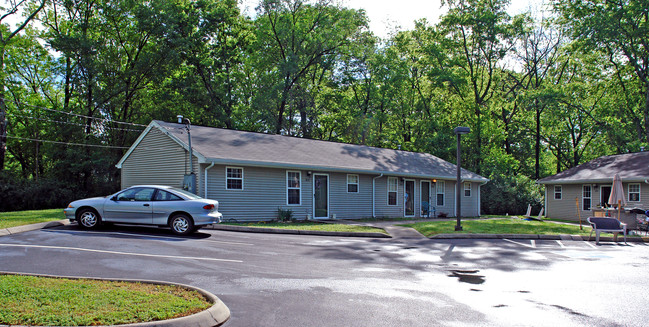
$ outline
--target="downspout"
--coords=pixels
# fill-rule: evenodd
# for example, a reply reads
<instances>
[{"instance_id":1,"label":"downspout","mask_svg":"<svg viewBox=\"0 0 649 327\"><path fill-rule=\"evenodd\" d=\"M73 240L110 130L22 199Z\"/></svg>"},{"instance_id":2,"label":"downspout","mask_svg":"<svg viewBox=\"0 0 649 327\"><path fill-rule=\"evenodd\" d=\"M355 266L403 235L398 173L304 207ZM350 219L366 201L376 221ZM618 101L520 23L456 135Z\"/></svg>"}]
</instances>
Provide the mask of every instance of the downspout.
<instances>
[{"instance_id":1,"label":"downspout","mask_svg":"<svg viewBox=\"0 0 649 327\"><path fill-rule=\"evenodd\" d=\"M208 192L207 193L208 181L208 170L214 166L216 162L212 162L209 166L205 168L204 173L204 198L208 199L207 198Z\"/></svg>"},{"instance_id":2,"label":"downspout","mask_svg":"<svg viewBox=\"0 0 649 327\"><path fill-rule=\"evenodd\" d=\"M372 218L376 218L375 211L375 181L379 178L383 177L383 174L380 174L380 175L373 178L372 183L373 181L372 194Z\"/></svg>"}]
</instances>

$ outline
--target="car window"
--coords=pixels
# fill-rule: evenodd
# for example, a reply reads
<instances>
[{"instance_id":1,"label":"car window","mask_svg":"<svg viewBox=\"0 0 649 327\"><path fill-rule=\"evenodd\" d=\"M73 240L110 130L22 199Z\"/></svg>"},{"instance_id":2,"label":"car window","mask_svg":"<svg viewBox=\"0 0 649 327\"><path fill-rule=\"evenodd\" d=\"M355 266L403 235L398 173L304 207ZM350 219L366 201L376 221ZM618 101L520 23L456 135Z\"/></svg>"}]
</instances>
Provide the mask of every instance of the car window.
<instances>
[{"instance_id":1,"label":"car window","mask_svg":"<svg viewBox=\"0 0 649 327\"><path fill-rule=\"evenodd\" d=\"M170 188L170 189L183 195L190 199L190 200L195 199L201 199L201 197L188 191L186 191L182 189L176 188Z\"/></svg>"},{"instance_id":2,"label":"car window","mask_svg":"<svg viewBox=\"0 0 649 327\"><path fill-rule=\"evenodd\" d=\"M134 189L129 189L117 195L117 201L151 201L155 189L149 188L132 188Z\"/></svg>"},{"instance_id":3,"label":"car window","mask_svg":"<svg viewBox=\"0 0 649 327\"><path fill-rule=\"evenodd\" d=\"M155 196L154 200L157 201L176 201L183 200L183 199L169 192L161 190L158 190Z\"/></svg>"}]
</instances>

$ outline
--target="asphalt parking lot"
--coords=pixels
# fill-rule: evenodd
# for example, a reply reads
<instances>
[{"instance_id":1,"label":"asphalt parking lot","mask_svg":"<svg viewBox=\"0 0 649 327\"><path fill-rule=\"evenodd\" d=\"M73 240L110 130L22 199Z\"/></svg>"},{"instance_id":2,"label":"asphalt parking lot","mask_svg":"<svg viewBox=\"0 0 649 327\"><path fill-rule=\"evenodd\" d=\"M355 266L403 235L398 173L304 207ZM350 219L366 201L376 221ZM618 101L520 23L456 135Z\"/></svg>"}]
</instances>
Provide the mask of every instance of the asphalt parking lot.
<instances>
[{"instance_id":1,"label":"asphalt parking lot","mask_svg":"<svg viewBox=\"0 0 649 327\"><path fill-rule=\"evenodd\" d=\"M176 237L163 230L133 227L121 227L84 232L72 225L0 237L0 270L4 271L72 276L161 280L186 284L202 288L218 296L231 309L232 317L224 326L555 326L643 326L649 324L646 306L648 296L649 248L645 243L620 243L604 242L598 246L594 242L549 240L472 240L382 239L326 236L259 234L204 230L190 237Z\"/></svg>"}]
</instances>

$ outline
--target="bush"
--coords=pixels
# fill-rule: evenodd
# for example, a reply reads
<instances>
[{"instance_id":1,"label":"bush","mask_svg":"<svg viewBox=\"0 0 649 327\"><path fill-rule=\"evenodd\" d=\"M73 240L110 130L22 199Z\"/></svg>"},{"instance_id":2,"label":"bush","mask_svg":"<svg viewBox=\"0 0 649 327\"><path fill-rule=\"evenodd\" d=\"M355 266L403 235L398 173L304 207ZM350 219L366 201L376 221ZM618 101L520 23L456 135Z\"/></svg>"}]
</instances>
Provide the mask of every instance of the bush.
<instances>
[{"instance_id":1,"label":"bush","mask_svg":"<svg viewBox=\"0 0 649 327\"><path fill-rule=\"evenodd\" d=\"M71 201L77 199L77 190L72 189L67 183L49 179L43 179L36 181L17 178L5 172L0 174L0 212L7 211L30 210L35 210L55 208L63 208Z\"/></svg>"},{"instance_id":2,"label":"bush","mask_svg":"<svg viewBox=\"0 0 649 327\"><path fill-rule=\"evenodd\" d=\"M293 213L291 209L287 209L285 210L281 208L278 208L277 215L277 220L280 222L290 222L294 221L293 214Z\"/></svg>"},{"instance_id":3,"label":"bush","mask_svg":"<svg viewBox=\"0 0 649 327\"><path fill-rule=\"evenodd\" d=\"M515 176L502 174L492 176L490 181L481 188L481 205L482 213L487 215L522 214L526 213L527 205L532 205L532 214L538 213L543 205L543 199L542 186L536 184L535 181L525 176L519 175Z\"/></svg>"}]
</instances>

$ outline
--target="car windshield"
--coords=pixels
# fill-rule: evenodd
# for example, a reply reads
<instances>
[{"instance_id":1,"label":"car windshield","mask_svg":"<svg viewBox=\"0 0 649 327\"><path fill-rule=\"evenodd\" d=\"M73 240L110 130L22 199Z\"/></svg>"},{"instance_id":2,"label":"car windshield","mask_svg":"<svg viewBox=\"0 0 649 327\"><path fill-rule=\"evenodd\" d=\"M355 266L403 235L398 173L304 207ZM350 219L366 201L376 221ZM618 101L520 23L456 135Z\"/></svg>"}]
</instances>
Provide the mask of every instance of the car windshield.
<instances>
[{"instance_id":1,"label":"car windshield","mask_svg":"<svg viewBox=\"0 0 649 327\"><path fill-rule=\"evenodd\" d=\"M201 197L194 194L188 191L182 189L176 188L169 188L169 189L181 194L185 196L190 199L201 199Z\"/></svg>"}]
</instances>

